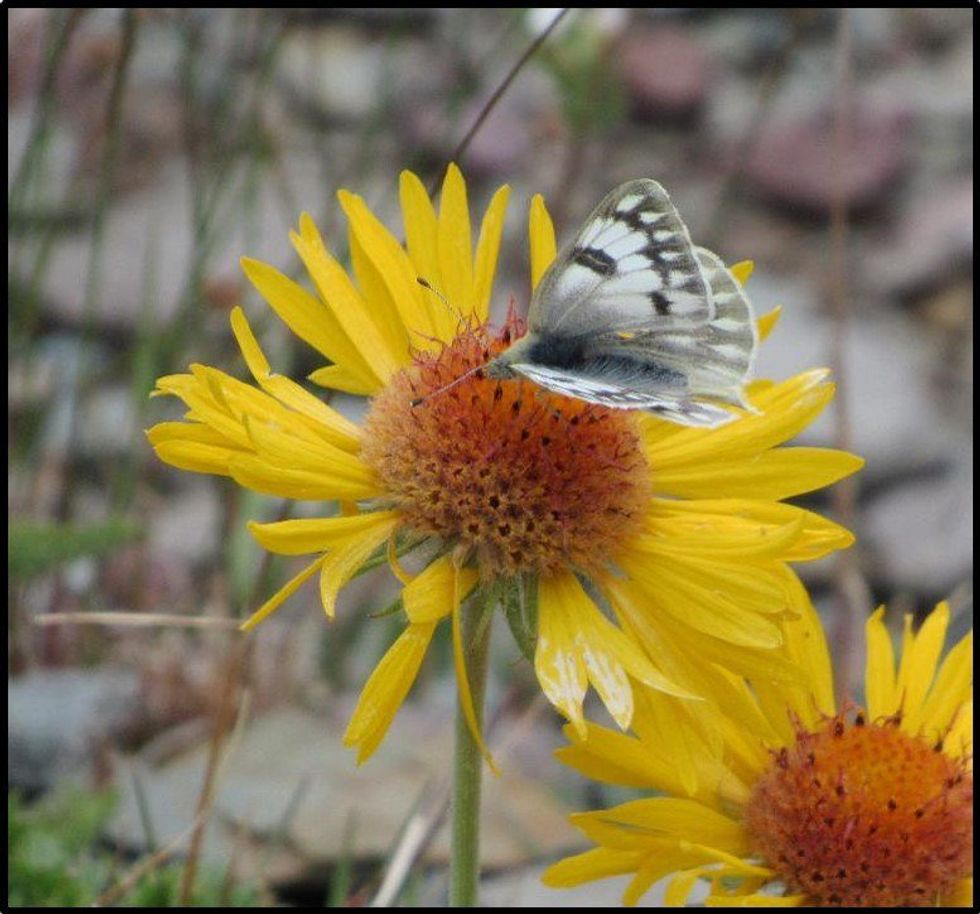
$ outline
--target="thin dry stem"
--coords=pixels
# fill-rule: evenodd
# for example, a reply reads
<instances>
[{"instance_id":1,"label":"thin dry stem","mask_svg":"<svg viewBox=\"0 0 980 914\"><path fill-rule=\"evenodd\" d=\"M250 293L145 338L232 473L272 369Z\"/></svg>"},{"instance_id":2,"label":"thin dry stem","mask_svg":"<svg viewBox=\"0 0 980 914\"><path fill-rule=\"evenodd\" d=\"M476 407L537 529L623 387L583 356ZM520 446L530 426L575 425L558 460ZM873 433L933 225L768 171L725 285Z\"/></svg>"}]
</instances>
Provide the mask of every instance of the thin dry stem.
<instances>
[{"instance_id":1,"label":"thin dry stem","mask_svg":"<svg viewBox=\"0 0 980 914\"><path fill-rule=\"evenodd\" d=\"M469 145L492 111L518 74L543 44L566 15L570 12L571 8L562 8L551 22L534 40L516 62L484 105L473 124L451 154L449 161L458 164ZM434 196L438 188L438 174L429 187L429 195Z\"/></svg>"},{"instance_id":2,"label":"thin dry stem","mask_svg":"<svg viewBox=\"0 0 980 914\"><path fill-rule=\"evenodd\" d=\"M181 883L179 905L185 907L190 904L200 856L204 833L212 807L227 734L232 730L235 712L235 697L243 677L251 642L246 639L237 639L229 646L222 690L215 716L214 727L210 744L203 785L198 800L194 827L191 834L191 841Z\"/></svg>"},{"instance_id":3,"label":"thin dry stem","mask_svg":"<svg viewBox=\"0 0 980 914\"><path fill-rule=\"evenodd\" d=\"M174 855L180 846L206 819L209 809L198 813L190 824L166 845L136 864L119 880L99 896L93 903L92 907L102 907L112 905L121 899L146 875L160 868ZM217 767L216 780L220 780L221 775L240 742L247 718L249 705L249 693L245 692L239 704L237 716L225 751Z\"/></svg>"},{"instance_id":4,"label":"thin dry stem","mask_svg":"<svg viewBox=\"0 0 980 914\"><path fill-rule=\"evenodd\" d=\"M199 617L160 613L142 613L103 611L104 612L60 612L34 616L31 621L36 625L47 626L66 624L82 624L119 625L137 627L164 626L225 630L237 632L240 624L238 620L220 617Z\"/></svg>"},{"instance_id":5,"label":"thin dry stem","mask_svg":"<svg viewBox=\"0 0 980 914\"><path fill-rule=\"evenodd\" d=\"M852 113L851 106L851 22L849 12L843 8L839 14L835 48L837 79L833 152L835 177L830 229L832 276L831 300L833 321L832 366L838 386L838 394L835 400L836 447L850 451L852 440L851 419L848 404L847 364L845 348L852 311L850 295L848 253L848 204L845 184ZM836 560L836 581L839 610L834 631L834 654L838 699L845 700L854 694L854 688L860 677L862 630L870 603L870 592L860 570L857 550L849 549L838 553ZM853 475L838 483L831 492L838 521L851 530L855 526L857 502L857 479Z\"/></svg>"}]
</instances>

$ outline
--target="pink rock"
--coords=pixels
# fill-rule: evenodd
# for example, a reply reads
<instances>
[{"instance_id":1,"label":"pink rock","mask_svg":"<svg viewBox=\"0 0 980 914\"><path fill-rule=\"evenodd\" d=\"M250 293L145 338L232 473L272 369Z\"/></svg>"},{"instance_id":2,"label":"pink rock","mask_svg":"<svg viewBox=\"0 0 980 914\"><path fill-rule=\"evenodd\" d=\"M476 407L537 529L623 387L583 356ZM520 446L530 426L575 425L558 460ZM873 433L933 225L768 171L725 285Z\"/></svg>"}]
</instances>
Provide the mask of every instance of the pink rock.
<instances>
[{"instance_id":1,"label":"pink rock","mask_svg":"<svg viewBox=\"0 0 980 914\"><path fill-rule=\"evenodd\" d=\"M831 212L836 194L841 193L849 208L862 209L879 202L903 171L906 159L905 150L906 118L894 113L883 114L855 106L850 120L840 168L836 148L834 114L828 110L799 119L776 121L758 138L746 169L747 177L757 188L776 202L795 208L823 215Z\"/></svg>"},{"instance_id":2,"label":"pink rock","mask_svg":"<svg viewBox=\"0 0 980 914\"><path fill-rule=\"evenodd\" d=\"M616 60L616 65L637 114L645 117L664 116L679 118L691 116L702 106L707 95L710 78L708 54L686 31L674 26L658 26L654 28L644 26L635 29L622 40Z\"/></svg>"}]
</instances>

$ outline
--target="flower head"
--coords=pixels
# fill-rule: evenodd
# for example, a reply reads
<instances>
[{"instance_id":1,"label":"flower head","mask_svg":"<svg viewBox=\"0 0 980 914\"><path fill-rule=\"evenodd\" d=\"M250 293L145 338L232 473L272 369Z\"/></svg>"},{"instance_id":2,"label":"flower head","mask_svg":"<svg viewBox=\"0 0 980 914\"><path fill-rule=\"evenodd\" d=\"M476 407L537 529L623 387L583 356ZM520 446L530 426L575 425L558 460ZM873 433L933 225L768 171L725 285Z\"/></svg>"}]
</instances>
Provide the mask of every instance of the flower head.
<instances>
[{"instance_id":1,"label":"flower head","mask_svg":"<svg viewBox=\"0 0 980 914\"><path fill-rule=\"evenodd\" d=\"M204 365L158 380L157 393L177 395L189 406L185 422L161 422L148 435L160 458L184 469L225 475L256 491L293 499L340 503L339 515L249 525L259 543L275 554L313 556L309 564L244 623L249 629L278 608L307 579L318 574L324 611L332 618L337 593L367 562L384 554L401 582L406 628L371 675L344 739L365 758L376 748L415 677L437 625L478 589L499 598L548 698L584 733L583 699L590 682L622 728L633 715L633 682L691 697L661 665L690 651L742 672L763 669L797 679L793 666L768 657L781 641L780 619L800 613L806 598L789 562L812 560L851 543L847 530L780 500L830 484L860 467L859 458L834 450L777 447L810 423L834 395L824 371L811 371L782 382L754 381L747 393L755 409L718 430L684 428L646 414L605 408L545 391L527 381L491 379L473 371L525 331L513 311L500 328L487 322L508 190L502 187L490 202L473 250L466 188L458 168L449 167L437 213L417 177L405 171L401 179L404 245L351 193L338 195L349 224L352 278L329 253L310 217L304 215L291 239L316 288L315 295L266 264L242 260L249 279L285 324L332 363L309 376L314 384L372 398L366 419L359 427L302 386L272 371L240 308L232 313L232 328L257 388ZM534 197L529 215L532 287L555 257L555 236L541 197ZM406 570L401 559L416 548L425 565L417 575ZM663 654L646 655L636 644L639 636L658 639ZM743 283L752 267L743 263L732 272ZM759 322L763 334L775 323L772 315Z\"/></svg>"},{"instance_id":2,"label":"flower head","mask_svg":"<svg viewBox=\"0 0 980 914\"><path fill-rule=\"evenodd\" d=\"M548 885L566 886L616 873L635 873L624 900L632 904L658 879L675 874L667 892L668 903L683 904L698 879L709 880L708 904L896 907L968 903L972 870L972 635L966 637L938 664L949 619L948 607L941 603L914 636L908 616L901 663L896 675L891 643L879 609L867 623L866 708L835 708L826 646L815 612L785 623L787 655L808 673L805 688L787 688L760 679L751 683L719 676L711 706L694 715L650 693L635 721L635 738L590 725L587 742L568 729L573 745L558 752L563 760L594 778L662 790L668 795L574 816L574 820L599 847L555 864L544 876ZM668 714L674 726L668 743L660 739ZM677 774L678 765L691 765L692 775L684 782Z\"/></svg>"}]
</instances>

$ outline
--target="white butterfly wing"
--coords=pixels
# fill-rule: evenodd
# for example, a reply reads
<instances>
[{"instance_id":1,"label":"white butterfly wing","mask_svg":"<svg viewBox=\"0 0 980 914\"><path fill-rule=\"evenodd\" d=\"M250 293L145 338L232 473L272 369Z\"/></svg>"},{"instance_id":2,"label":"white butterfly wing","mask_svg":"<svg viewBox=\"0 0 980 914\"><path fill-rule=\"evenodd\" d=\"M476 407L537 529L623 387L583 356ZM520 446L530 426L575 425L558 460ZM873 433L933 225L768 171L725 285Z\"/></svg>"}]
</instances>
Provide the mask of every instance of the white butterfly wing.
<instances>
[{"instance_id":1,"label":"white butterfly wing","mask_svg":"<svg viewBox=\"0 0 980 914\"><path fill-rule=\"evenodd\" d=\"M513 366L518 372L541 386L559 394L614 408L647 410L675 422L692 426L715 427L736 419L736 414L710 402L693 398L680 391L673 391L666 384L656 389L645 391L622 385L618 377L590 377L545 366L520 363Z\"/></svg>"},{"instance_id":2,"label":"white butterfly wing","mask_svg":"<svg viewBox=\"0 0 980 914\"><path fill-rule=\"evenodd\" d=\"M683 375L689 395L710 397L745 406L743 386L751 372L758 343L758 334L751 302L719 256L703 248L696 248L695 252L711 286L715 316L705 324L646 331L625 340L613 334L597 340L593 351L596 356L628 356L655 363L658 367Z\"/></svg>"},{"instance_id":3,"label":"white butterfly wing","mask_svg":"<svg viewBox=\"0 0 980 914\"><path fill-rule=\"evenodd\" d=\"M592 212L578 236L562 250L535 290L529 309L529 330L534 333L560 333L567 336L581 336L614 330L637 331L648 329L688 326L706 322L715 315L710 284L697 257L687 229L662 186L656 181L644 179L627 182L610 193Z\"/></svg>"},{"instance_id":4,"label":"white butterfly wing","mask_svg":"<svg viewBox=\"0 0 980 914\"><path fill-rule=\"evenodd\" d=\"M520 374L553 391L611 407L646 409L678 423L711 428L732 420L736 416L713 401L747 407L742 386L751 372L758 340L753 308L737 281L718 256L703 248L691 248L709 284L713 314L707 322L682 324L667 322L663 328L634 332L604 329L585 342L572 364L550 365L545 362L514 362L511 367ZM564 333L553 334L541 333L538 352L546 352L552 342L566 339Z\"/></svg>"}]
</instances>

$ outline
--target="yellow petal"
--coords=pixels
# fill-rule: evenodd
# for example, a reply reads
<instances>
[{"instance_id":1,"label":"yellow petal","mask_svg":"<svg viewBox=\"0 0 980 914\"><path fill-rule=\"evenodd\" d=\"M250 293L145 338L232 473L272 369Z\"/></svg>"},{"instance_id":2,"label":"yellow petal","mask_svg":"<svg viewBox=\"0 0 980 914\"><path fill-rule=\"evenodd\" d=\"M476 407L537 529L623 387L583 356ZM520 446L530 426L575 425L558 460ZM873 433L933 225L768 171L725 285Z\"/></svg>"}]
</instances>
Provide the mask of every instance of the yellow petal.
<instances>
[{"instance_id":1,"label":"yellow petal","mask_svg":"<svg viewBox=\"0 0 980 914\"><path fill-rule=\"evenodd\" d=\"M586 726L582 711L582 705L587 687L585 663L576 647L574 630L570 628L567 608L543 579L539 585L538 630L534 666L539 683L549 701L569 719L584 738Z\"/></svg>"},{"instance_id":2,"label":"yellow petal","mask_svg":"<svg viewBox=\"0 0 980 914\"><path fill-rule=\"evenodd\" d=\"M257 459L271 466L280 466L284 469L304 471L321 479L326 486L336 485L340 487L353 486L363 493L355 497L365 497L380 494L380 484L372 469L363 462L358 456L323 442L314 445L282 430L270 422L254 421L246 417L244 424Z\"/></svg>"},{"instance_id":3,"label":"yellow petal","mask_svg":"<svg viewBox=\"0 0 980 914\"><path fill-rule=\"evenodd\" d=\"M691 864L690 855L676 848L649 855L642 866L638 868L635 876L624 892L622 902L624 906L631 907L635 906L646 892L651 888L654 883L680 868Z\"/></svg>"},{"instance_id":4,"label":"yellow petal","mask_svg":"<svg viewBox=\"0 0 980 914\"><path fill-rule=\"evenodd\" d=\"M941 602L925 620L916 634L905 642L897 679L896 689L901 697L902 728L911 732L910 723L919 719L922 702L935 676L938 660L941 653L949 620L949 606Z\"/></svg>"},{"instance_id":5,"label":"yellow petal","mask_svg":"<svg viewBox=\"0 0 980 914\"><path fill-rule=\"evenodd\" d=\"M357 349L367 369L362 371L357 365L350 369L352 374L363 378L372 385L372 390L377 391L403 363L400 347L404 339L404 333L399 333L397 327L385 325L385 315L369 305L359 293L345 270L329 253L313 220L306 212L300 216L299 233L290 232L290 240L314 282L325 306Z\"/></svg>"},{"instance_id":6,"label":"yellow petal","mask_svg":"<svg viewBox=\"0 0 980 914\"><path fill-rule=\"evenodd\" d=\"M541 876L544 885L554 888L569 888L591 881L632 872L636 870L640 855L633 851L625 851L603 847L597 847L583 853L566 858L548 867Z\"/></svg>"},{"instance_id":7,"label":"yellow petal","mask_svg":"<svg viewBox=\"0 0 980 914\"><path fill-rule=\"evenodd\" d=\"M315 472L304 469L292 469L281 464L271 462L254 455L244 454L230 459L228 473L239 484L262 494L301 500L354 500L376 497L379 493L375 483L353 479L328 472Z\"/></svg>"},{"instance_id":8,"label":"yellow petal","mask_svg":"<svg viewBox=\"0 0 980 914\"><path fill-rule=\"evenodd\" d=\"M944 660L927 699L922 707L921 721L913 721L910 725L920 724L926 730L930 738L943 734L963 704L971 699L972 693L973 669L973 633L970 632L952 649Z\"/></svg>"},{"instance_id":9,"label":"yellow petal","mask_svg":"<svg viewBox=\"0 0 980 914\"><path fill-rule=\"evenodd\" d=\"M640 535L633 541L645 551L653 555L679 560L706 560L710 565L776 558L783 559L802 535L805 518L800 514L789 517L787 522L778 526L754 523L737 523L731 518L723 518L716 525L703 516L697 525L691 524L686 517L681 524L655 515L650 518L651 529L655 531L655 535Z\"/></svg>"},{"instance_id":10,"label":"yellow petal","mask_svg":"<svg viewBox=\"0 0 980 914\"><path fill-rule=\"evenodd\" d=\"M655 755L636 738L587 722L585 739L580 739L577 730L569 724L562 731L572 744L555 750L556 758L589 779L634 788L663 789L661 775L674 769L674 760L665 755L663 759Z\"/></svg>"},{"instance_id":11,"label":"yellow petal","mask_svg":"<svg viewBox=\"0 0 980 914\"><path fill-rule=\"evenodd\" d=\"M713 848L693 844L685 846L695 853L699 852L713 862L682 872L672 879L665 894L665 906L683 906L698 880L705 878L711 878L712 890L721 879L736 879L740 881L754 876L753 882L757 885L759 881L768 881L776 876L771 870L746 863L736 857ZM723 897L728 898L733 897L726 893ZM727 865L718 866L719 862Z\"/></svg>"},{"instance_id":12,"label":"yellow petal","mask_svg":"<svg viewBox=\"0 0 980 914\"><path fill-rule=\"evenodd\" d=\"M465 315L475 314L477 309L473 291L472 233L465 182L457 166L452 163L448 167L442 186L437 232L439 263L445 287L442 291L449 303ZM455 335L456 318L444 308L443 319L437 322L437 333L442 341L449 342Z\"/></svg>"},{"instance_id":13,"label":"yellow petal","mask_svg":"<svg viewBox=\"0 0 980 914\"><path fill-rule=\"evenodd\" d=\"M641 426L646 450L651 464L658 472L668 469L680 469L686 465L719 460L719 452L733 460L753 456L790 439L811 423L826 407L834 395L834 386L826 381L829 372L821 368L800 374L777 384L754 382L749 389L749 396L753 406L760 410L759 414L744 414L734 421L715 429L687 428L650 417Z\"/></svg>"},{"instance_id":14,"label":"yellow petal","mask_svg":"<svg viewBox=\"0 0 980 914\"><path fill-rule=\"evenodd\" d=\"M950 757L965 760L970 771L972 771L973 720L972 713L973 703L972 698L958 708L943 741L944 752Z\"/></svg>"},{"instance_id":15,"label":"yellow petal","mask_svg":"<svg viewBox=\"0 0 980 914\"><path fill-rule=\"evenodd\" d=\"M666 612L682 623L698 631L737 645L750 647L771 648L778 647L782 642L782 636L778 626L752 610L751 604L737 603L730 599L722 592L702 586L666 562L639 562L633 557L623 558L622 565L643 597L650 612ZM746 576L745 584L751 587L756 579Z\"/></svg>"},{"instance_id":16,"label":"yellow petal","mask_svg":"<svg viewBox=\"0 0 980 914\"><path fill-rule=\"evenodd\" d=\"M397 241L368 208L362 198L342 190L338 192L338 199L349 220L349 238L352 264L363 296L378 325L385 334L399 363L403 365L410 361L409 346L424 346L426 337L434 337L436 332L429 309L410 259Z\"/></svg>"},{"instance_id":17,"label":"yellow petal","mask_svg":"<svg viewBox=\"0 0 980 914\"><path fill-rule=\"evenodd\" d=\"M665 677L630 640L600 612L573 574L565 573L542 579L539 583L539 631L535 667L546 694L575 723L580 734L584 732L584 720L581 716L581 704L586 685L577 678L581 672L592 683L613 719L624 729L629 726L633 711L633 694L627 674L654 688L665 690L680 697L697 698L692 693ZM542 647L542 631L547 632L547 643Z\"/></svg>"},{"instance_id":18,"label":"yellow petal","mask_svg":"<svg viewBox=\"0 0 980 914\"><path fill-rule=\"evenodd\" d=\"M154 451L162 461L180 469L189 471L222 475L230 475L230 461L241 452L222 445L214 445L195 441L189 437L185 440L175 437L153 442ZM186 423L178 423L189 429L200 428Z\"/></svg>"},{"instance_id":19,"label":"yellow petal","mask_svg":"<svg viewBox=\"0 0 980 914\"><path fill-rule=\"evenodd\" d=\"M973 877L968 877L960 880L955 887L940 900L940 905L947 905L955 907L962 907L973 908Z\"/></svg>"},{"instance_id":20,"label":"yellow petal","mask_svg":"<svg viewBox=\"0 0 980 914\"><path fill-rule=\"evenodd\" d=\"M313 575L320 566L323 559L319 557L305 568L268 600L246 620L240 626L240 631L249 631L274 612L307 580Z\"/></svg>"},{"instance_id":21,"label":"yellow petal","mask_svg":"<svg viewBox=\"0 0 980 914\"><path fill-rule=\"evenodd\" d=\"M370 368L369 353L363 353L358 345L336 318L334 312L300 286L271 266L243 256L240 261L242 268L249 280L279 317L294 333L333 362L342 365L376 390L382 382Z\"/></svg>"},{"instance_id":22,"label":"yellow petal","mask_svg":"<svg viewBox=\"0 0 980 914\"><path fill-rule=\"evenodd\" d=\"M890 635L883 621L885 611L884 607L879 607L869 618L865 626L867 647L865 686L867 710L871 722L893 715L898 708L898 698L895 688L895 668L894 651Z\"/></svg>"},{"instance_id":23,"label":"yellow petal","mask_svg":"<svg viewBox=\"0 0 980 914\"><path fill-rule=\"evenodd\" d=\"M786 525L801 524L799 535L793 542L785 543L779 555L784 561L802 561L820 558L835 550L853 545L854 537L848 530L816 513L792 505L747 498L737 499L656 499L650 502L649 523L652 532L669 531L670 535L688 533L692 530L710 530L724 535L773 536L780 528L787 534Z\"/></svg>"},{"instance_id":24,"label":"yellow petal","mask_svg":"<svg viewBox=\"0 0 980 914\"><path fill-rule=\"evenodd\" d=\"M749 260L745 260L732 265L729 270L740 285L744 286L754 271L755 265L753 261Z\"/></svg>"},{"instance_id":25,"label":"yellow petal","mask_svg":"<svg viewBox=\"0 0 980 914\"><path fill-rule=\"evenodd\" d=\"M708 845L720 851L738 855L749 851L748 838L742 824L717 811L694 800L669 797L654 797L630 801L597 814L603 822L626 827L648 835L675 838L693 844Z\"/></svg>"},{"instance_id":26,"label":"yellow petal","mask_svg":"<svg viewBox=\"0 0 980 914\"><path fill-rule=\"evenodd\" d=\"M529 233L531 268L531 289L535 289L548 268L555 259L557 250L553 224L545 206L543 198L539 193L532 198L529 216Z\"/></svg>"},{"instance_id":27,"label":"yellow petal","mask_svg":"<svg viewBox=\"0 0 980 914\"><path fill-rule=\"evenodd\" d=\"M231 323L234 334L251 373L261 387L285 405L319 424L330 442L338 447L351 452L359 450L360 431L358 426L286 377L273 374L266 358L253 334L243 310L236 306L231 312Z\"/></svg>"},{"instance_id":28,"label":"yellow petal","mask_svg":"<svg viewBox=\"0 0 980 914\"><path fill-rule=\"evenodd\" d=\"M807 904L807 895L773 895L756 893L734 897L709 896L705 901L705 906L718 906L731 907L735 906L756 907L788 907L803 906Z\"/></svg>"},{"instance_id":29,"label":"yellow petal","mask_svg":"<svg viewBox=\"0 0 980 914\"><path fill-rule=\"evenodd\" d=\"M498 189L491 200L482 222L475 254L473 285L473 294L476 319L482 322L487 321L504 222L510 191L509 186L505 185Z\"/></svg>"},{"instance_id":30,"label":"yellow petal","mask_svg":"<svg viewBox=\"0 0 980 914\"><path fill-rule=\"evenodd\" d=\"M682 469L663 469L654 464L653 478L656 492L685 498L746 497L779 500L827 486L854 473L864 465L864 459L843 451L821 448L794 447L769 450L746 461L718 458L690 464ZM720 442L718 453L726 453Z\"/></svg>"},{"instance_id":31,"label":"yellow petal","mask_svg":"<svg viewBox=\"0 0 980 914\"><path fill-rule=\"evenodd\" d=\"M362 691L359 700L343 738L344 745L358 748L357 761L359 765L369 758L377 748L416 678L435 629L435 622L409 625L386 653L372 673Z\"/></svg>"},{"instance_id":32,"label":"yellow petal","mask_svg":"<svg viewBox=\"0 0 980 914\"><path fill-rule=\"evenodd\" d=\"M483 738L480 721L473 700L466 663L466 647L464 643L462 628L461 596L460 579L455 573L453 577L452 624L453 652L458 694L458 702L473 740L493 773L499 776L500 772Z\"/></svg>"},{"instance_id":33,"label":"yellow petal","mask_svg":"<svg viewBox=\"0 0 980 914\"><path fill-rule=\"evenodd\" d=\"M714 757L698 732L698 724L704 723L700 708L692 711L690 703L682 704L646 689L638 694L633 728L644 746L657 746L664 759L669 761L668 770L660 772L660 789L670 794L693 797L704 792L706 777L712 789L717 785L717 777L705 769L714 767L703 763ZM695 684L704 688L703 682ZM651 775L658 769L653 768Z\"/></svg>"},{"instance_id":34,"label":"yellow petal","mask_svg":"<svg viewBox=\"0 0 980 914\"><path fill-rule=\"evenodd\" d=\"M767 313L757 319L757 325L759 340L761 342L767 339L774 329L781 315L782 306L777 306Z\"/></svg>"},{"instance_id":35,"label":"yellow petal","mask_svg":"<svg viewBox=\"0 0 980 914\"><path fill-rule=\"evenodd\" d=\"M207 426L188 422L173 421L159 423L146 431L147 438L153 446L166 441L178 440L199 443L217 447L227 448L229 444L226 438L214 429Z\"/></svg>"},{"instance_id":36,"label":"yellow petal","mask_svg":"<svg viewBox=\"0 0 980 914\"><path fill-rule=\"evenodd\" d=\"M816 723L821 716L828 717L834 714L836 710L833 683L833 669L822 623L803 587L799 584L804 610L799 617L784 621L783 628L785 649L788 655L805 673L805 698L797 706L797 713L805 723Z\"/></svg>"},{"instance_id":37,"label":"yellow petal","mask_svg":"<svg viewBox=\"0 0 980 914\"><path fill-rule=\"evenodd\" d=\"M363 516L374 518L373 525L350 536L344 543L337 546L328 552L322 563L320 581L320 594L324 611L328 618L333 618L335 610L335 601L340 589L348 582L378 547L382 545L396 528L401 519L396 512L378 513L382 516L368 514Z\"/></svg>"},{"instance_id":38,"label":"yellow petal","mask_svg":"<svg viewBox=\"0 0 980 914\"><path fill-rule=\"evenodd\" d=\"M249 530L263 548L276 554L295 555L324 551L342 546L370 531L382 528L387 529L399 519L398 511L364 513L353 516L342 516L312 519L297 519L263 524L252 521L248 525Z\"/></svg>"},{"instance_id":39,"label":"yellow petal","mask_svg":"<svg viewBox=\"0 0 980 914\"><path fill-rule=\"evenodd\" d=\"M370 396L377 392L376 384L366 382L340 365L330 365L311 372L306 378L312 382L322 387L360 396Z\"/></svg>"},{"instance_id":40,"label":"yellow petal","mask_svg":"<svg viewBox=\"0 0 980 914\"><path fill-rule=\"evenodd\" d=\"M436 622L450 614L453 608L455 580L456 570L450 556L446 555L437 559L402 589L402 600L407 616L412 623ZM476 570L468 568L459 569L459 600L465 599L476 584L479 576Z\"/></svg>"},{"instance_id":41,"label":"yellow petal","mask_svg":"<svg viewBox=\"0 0 980 914\"><path fill-rule=\"evenodd\" d=\"M412 171L404 170L400 176L399 191L407 249L418 276L424 279L434 288L446 295L446 290L439 261L438 240L438 219L427 192L419 178Z\"/></svg>"}]
</instances>

